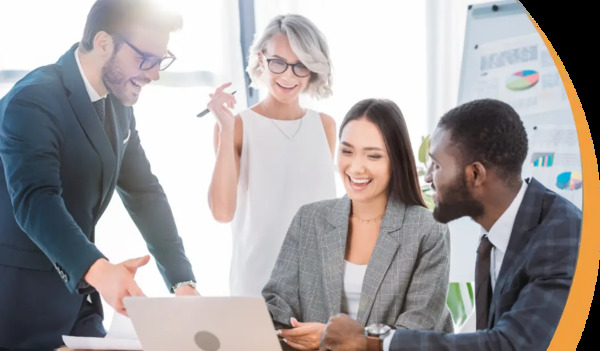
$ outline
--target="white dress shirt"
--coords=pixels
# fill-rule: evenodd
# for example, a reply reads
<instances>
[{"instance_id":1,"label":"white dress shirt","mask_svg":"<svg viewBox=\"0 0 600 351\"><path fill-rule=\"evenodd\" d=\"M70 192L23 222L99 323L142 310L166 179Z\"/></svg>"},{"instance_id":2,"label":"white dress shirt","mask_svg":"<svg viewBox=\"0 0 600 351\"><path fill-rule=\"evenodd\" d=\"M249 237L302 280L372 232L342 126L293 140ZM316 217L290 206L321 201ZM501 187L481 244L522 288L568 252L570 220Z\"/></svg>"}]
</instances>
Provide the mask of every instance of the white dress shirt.
<instances>
[{"instance_id":1,"label":"white dress shirt","mask_svg":"<svg viewBox=\"0 0 600 351\"><path fill-rule=\"evenodd\" d=\"M492 226L487 234L482 227L482 236L486 234L493 245L491 252L490 263L490 270L492 291L494 290L496 281L500 271L510 238L516 216L525 194L528 184L523 181L519 191L509 206L505 211Z\"/></svg>"},{"instance_id":2,"label":"white dress shirt","mask_svg":"<svg viewBox=\"0 0 600 351\"><path fill-rule=\"evenodd\" d=\"M79 56L79 49L78 49L74 51L74 53L75 59L81 76L84 82L85 87L91 101L94 102L101 99L106 97L106 95L102 96L100 96L92 86L91 84L87 78L81 64Z\"/></svg>"}]
</instances>

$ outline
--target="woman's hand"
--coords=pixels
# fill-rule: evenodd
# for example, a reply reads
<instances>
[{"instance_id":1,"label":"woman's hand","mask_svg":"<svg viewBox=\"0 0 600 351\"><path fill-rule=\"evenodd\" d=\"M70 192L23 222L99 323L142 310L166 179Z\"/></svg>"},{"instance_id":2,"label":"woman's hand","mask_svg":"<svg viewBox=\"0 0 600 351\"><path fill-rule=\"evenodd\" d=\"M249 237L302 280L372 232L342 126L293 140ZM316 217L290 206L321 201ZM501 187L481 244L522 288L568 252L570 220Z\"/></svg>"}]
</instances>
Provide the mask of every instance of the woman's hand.
<instances>
[{"instance_id":1,"label":"woman's hand","mask_svg":"<svg viewBox=\"0 0 600 351\"><path fill-rule=\"evenodd\" d=\"M284 341L296 350L317 350L319 347L322 332L326 325L322 323L303 323L299 322L293 317L290 319L291 325L295 328L291 329L281 329L280 337L284 338Z\"/></svg>"},{"instance_id":2,"label":"woman's hand","mask_svg":"<svg viewBox=\"0 0 600 351\"><path fill-rule=\"evenodd\" d=\"M222 91L233 83L229 82L224 84L217 88L213 94L209 94L210 100L207 107L210 111L216 115L218 124L221 130L226 129L233 131L234 123L234 115L231 109L233 109L236 102L235 97L231 94Z\"/></svg>"}]
</instances>

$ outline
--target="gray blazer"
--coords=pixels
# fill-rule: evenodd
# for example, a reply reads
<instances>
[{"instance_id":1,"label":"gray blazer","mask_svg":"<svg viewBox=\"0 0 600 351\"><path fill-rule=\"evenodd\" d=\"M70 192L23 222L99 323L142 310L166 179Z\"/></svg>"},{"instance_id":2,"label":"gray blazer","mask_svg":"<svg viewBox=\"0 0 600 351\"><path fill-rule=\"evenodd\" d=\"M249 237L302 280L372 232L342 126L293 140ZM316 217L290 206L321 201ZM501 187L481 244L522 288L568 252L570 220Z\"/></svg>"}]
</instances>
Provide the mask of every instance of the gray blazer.
<instances>
[{"instance_id":1,"label":"gray blazer","mask_svg":"<svg viewBox=\"0 0 600 351\"><path fill-rule=\"evenodd\" d=\"M433 218L431 211L419 206L407 206L403 203L389 200L381 226L381 230L367 268L362 288L357 319L364 326L373 323L383 323L397 328L434 330L453 332L453 323L445 302L448 289L450 244L447 226L436 222ZM262 292L274 321L289 325L290 316L300 321L326 323L330 317L341 312L343 281L343 269L351 201L345 196L339 199L321 201L303 206L294 217L281 249L270 279Z\"/></svg>"}]
</instances>

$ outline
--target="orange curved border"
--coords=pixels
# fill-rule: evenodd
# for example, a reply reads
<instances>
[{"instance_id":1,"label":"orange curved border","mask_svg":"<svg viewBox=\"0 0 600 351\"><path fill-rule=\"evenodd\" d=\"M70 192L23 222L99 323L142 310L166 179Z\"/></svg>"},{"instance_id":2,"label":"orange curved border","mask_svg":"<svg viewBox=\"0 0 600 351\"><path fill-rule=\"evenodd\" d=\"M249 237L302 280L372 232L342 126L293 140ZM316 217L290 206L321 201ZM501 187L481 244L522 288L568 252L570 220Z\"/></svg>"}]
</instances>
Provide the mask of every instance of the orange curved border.
<instances>
[{"instance_id":1,"label":"orange curved border","mask_svg":"<svg viewBox=\"0 0 600 351\"><path fill-rule=\"evenodd\" d=\"M597 161L590 131L582 106L574 87L562 62L546 36L532 17L527 14L547 47L554 61L563 82L573 113L579 141L583 178L583 221L579 255L572 286L562 317L548 350L562 351L567 350L576 350L582 334L592 303L600 259L600 235L595 235L594 230L600 228L600 216L594 216L594 209L600 206L600 186Z\"/></svg>"}]
</instances>

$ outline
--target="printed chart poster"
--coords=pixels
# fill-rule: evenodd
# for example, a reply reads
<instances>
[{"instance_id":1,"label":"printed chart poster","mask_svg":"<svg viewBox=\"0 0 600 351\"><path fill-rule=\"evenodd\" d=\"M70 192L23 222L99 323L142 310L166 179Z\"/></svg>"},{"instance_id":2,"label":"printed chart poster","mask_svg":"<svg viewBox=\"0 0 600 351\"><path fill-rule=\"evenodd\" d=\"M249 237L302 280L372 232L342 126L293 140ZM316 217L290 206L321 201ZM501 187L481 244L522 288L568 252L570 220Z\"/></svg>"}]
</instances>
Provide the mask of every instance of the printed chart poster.
<instances>
[{"instance_id":1,"label":"printed chart poster","mask_svg":"<svg viewBox=\"0 0 600 351\"><path fill-rule=\"evenodd\" d=\"M478 98L490 97L505 101L515 108L521 115L536 114L569 107L569 103L557 69L546 47L537 33L509 38L480 45L477 51L479 58L479 67Z\"/></svg>"},{"instance_id":2,"label":"printed chart poster","mask_svg":"<svg viewBox=\"0 0 600 351\"><path fill-rule=\"evenodd\" d=\"M547 187L563 196L580 208L582 207L582 178L580 153L576 129L572 113L565 90L555 65L546 47L537 33L528 35L513 37L480 45L477 50L479 69L476 98L495 98L508 103L519 113L527 130L529 142L529 153L523 167L523 177L533 176Z\"/></svg>"},{"instance_id":3,"label":"printed chart poster","mask_svg":"<svg viewBox=\"0 0 600 351\"><path fill-rule=\"evenodd\" d=\"M571 201L581 209L582 205L582 178L581 165L577 133L575 129L566 129L562 126L549 124L538 126L528 131L530 151L523 168L524 176L533 176L549 188Z\"/></svg>"}]
</instances>

